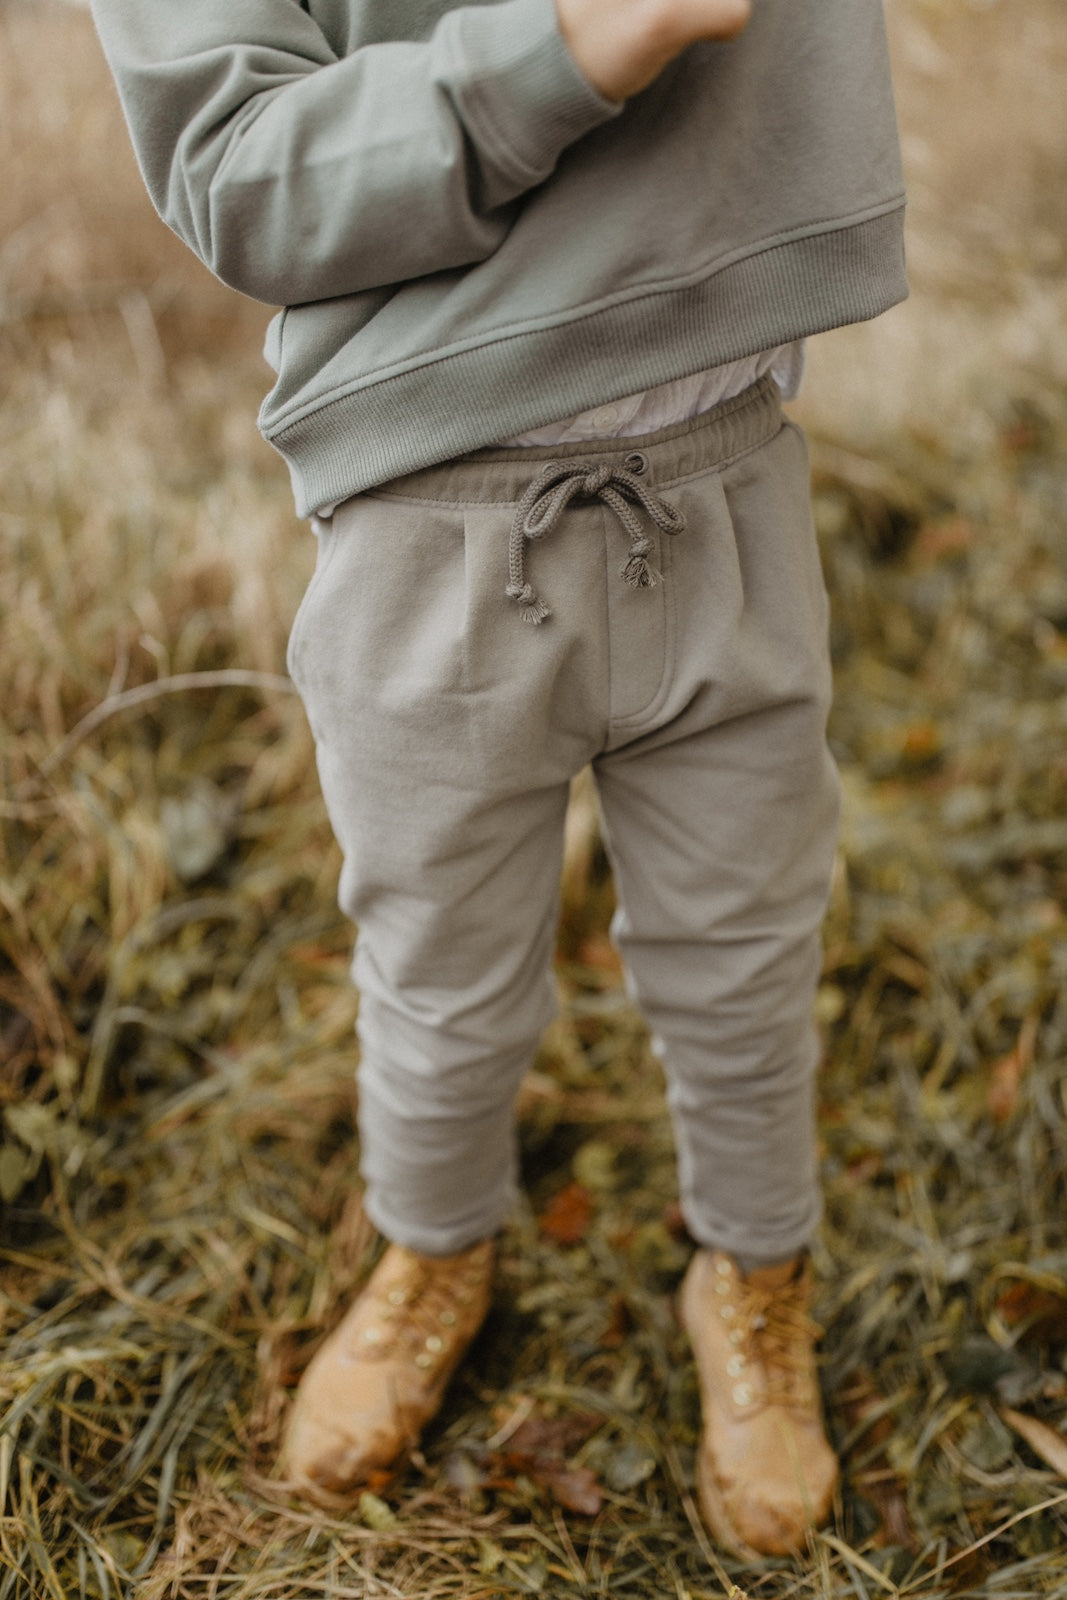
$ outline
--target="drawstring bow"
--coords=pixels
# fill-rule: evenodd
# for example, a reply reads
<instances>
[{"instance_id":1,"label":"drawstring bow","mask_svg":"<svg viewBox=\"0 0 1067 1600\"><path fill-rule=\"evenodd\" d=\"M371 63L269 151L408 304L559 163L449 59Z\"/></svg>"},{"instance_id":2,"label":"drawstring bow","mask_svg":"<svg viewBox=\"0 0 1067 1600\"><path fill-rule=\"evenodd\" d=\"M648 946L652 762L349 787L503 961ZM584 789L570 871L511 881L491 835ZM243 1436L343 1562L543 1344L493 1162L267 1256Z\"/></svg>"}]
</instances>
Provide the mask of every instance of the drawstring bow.
<instances>
[{"instance_id":1,"label":"drawstring bow","mask_svg":"<svg viewBox=\"0 0 1067 1600\"><path fill-rule=\"evenodd\" d=\"M631 545L621 575L627 584L636 588L653 587L661 577L647 561L651 545L634 506L640 507L657 527L667 534L679 533L686 526L683 514L643 484L637 472L624 465L606 464L591 468L562 461L549 462L530 485L517 508L509 535L507 596L518 604L523 621L539 624L551 613L525 578L525 544L550 533L573 498L602 500L613 512L629 536ZM635 454L626 459L644 467L643 459Z\"/></svg>"}]
</instances>

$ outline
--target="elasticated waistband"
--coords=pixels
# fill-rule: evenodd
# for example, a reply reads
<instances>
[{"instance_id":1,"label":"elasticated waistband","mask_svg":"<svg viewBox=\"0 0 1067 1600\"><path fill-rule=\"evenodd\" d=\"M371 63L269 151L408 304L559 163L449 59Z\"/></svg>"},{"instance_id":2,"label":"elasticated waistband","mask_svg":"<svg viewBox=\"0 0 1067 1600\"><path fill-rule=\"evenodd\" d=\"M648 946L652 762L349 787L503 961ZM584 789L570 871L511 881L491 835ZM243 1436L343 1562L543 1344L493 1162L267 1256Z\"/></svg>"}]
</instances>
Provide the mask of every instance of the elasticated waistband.
<instances>
[{"instance_id":1,"label":"elasticated waistband","mask_svg":"<svg viewBox=\"0 0 1067 1600\"><path fill-rule=\"evenodd\" d=\"M692 419L647 435L546 446L487 448L402 477L368 491L373 496L474 504L506 504L519 501L546 462L624 463L636 454L642 457L648 480L661 488L705 472L719 470L772 439L782 427L780 391L769 374L741 394Z\"/></svg>"}]
</instances>

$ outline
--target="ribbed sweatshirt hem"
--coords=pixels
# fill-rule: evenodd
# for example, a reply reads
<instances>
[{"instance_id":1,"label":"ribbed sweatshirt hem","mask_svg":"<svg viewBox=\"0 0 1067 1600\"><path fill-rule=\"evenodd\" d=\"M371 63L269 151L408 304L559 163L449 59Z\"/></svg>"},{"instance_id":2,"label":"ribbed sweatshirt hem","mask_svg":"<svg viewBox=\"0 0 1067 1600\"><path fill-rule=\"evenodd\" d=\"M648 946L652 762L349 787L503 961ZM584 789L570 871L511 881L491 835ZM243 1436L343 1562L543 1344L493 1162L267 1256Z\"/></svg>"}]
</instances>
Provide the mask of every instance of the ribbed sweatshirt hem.
<instances>
[{"instance_id":1,"label":"ribbed sweatshirt hem","mask_svg":"<svg viewBox=\"0 0 1067 1600\"><path fill-rule=\"evenodd\" d=\"M900 221L904 202L871 217L771 245L684 287L660 288L530 329L516 329L474 346L436 352L414 366L367 379L289 421L261 413L263 433L287 461L300 516L387 481L625 395L801 337L875 317L907 296Z\"/></svg>"}]
</instances>

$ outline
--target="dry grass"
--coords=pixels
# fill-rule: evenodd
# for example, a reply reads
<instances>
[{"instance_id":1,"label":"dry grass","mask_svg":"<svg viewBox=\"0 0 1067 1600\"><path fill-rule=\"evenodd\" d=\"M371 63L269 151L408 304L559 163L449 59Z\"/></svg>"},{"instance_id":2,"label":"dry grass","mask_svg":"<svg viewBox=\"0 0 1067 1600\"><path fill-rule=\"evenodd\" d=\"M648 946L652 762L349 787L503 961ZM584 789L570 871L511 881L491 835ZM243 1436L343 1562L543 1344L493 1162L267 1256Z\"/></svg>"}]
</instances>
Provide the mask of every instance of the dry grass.
<instances>
[{"instance_id":1,"label":"dry grass","mask_svg":"<svg viewBox=\"0 0 1067 1600\"><path fill-rule=\"evenodd\" d=\"M1067 184L1067 37L1060 0L887 0L909 191L908 251L912 298L873 324L836 333L816 342L803 410L808 421L837 440L877 449L888 435L928 429L944 447L963 449L971 457L994 447L1002 411L1019 392L1053 405L1067 382L1067 277L1065 267Z\"/></svg>"},{"instance_id":2,"label":"dry grass","mask_svg":"<svg viewBox=\"0 0 1067 1600\"><path fill-rule=\"evenodd\" d=\"M376 1251L354 1193L348 937L332 904L337 858L321 812L301 709L275 678L309 558L280 466L254 435L262 314L218 290L151 220L83 14L0 0L0 415L0 763L0 999L3 1237L0 1253L0 1599L303 1600L388 1596L474 1600L535 1594L709 1600L736 1584L766 1599L1065 1595L1067 1373L1067 1096L1065 726L1067 567L1063 326L1050 257L1062 168L1041 65L1011 123L987 110L1021 70L1009 36L1047 62L1058 0L987 6L895 0L892 8L917 188L915 331L854 331L816 351L806 411L817 435L817 513L833 598L839 698L832 731L848 794L841 871L827 928L822 1128L828 1211L819 1251L829 1416L846 1468L836 1523L803 1560L744 1567L713 1550L692 1509L695 1383L669 1306L688 1251L676 1220L671 1140L641 1024L623 1002L605 930L611 899L585 799L574 809L559 956L562 1007L526 1096L522 1141L530 1202L505 1237L494 1313L421 1456L342 1519L293 1505L269 1477L286 1388ZM961 271L973 254L933 228L938 185L966 223L968 185L994 244L993 213L1012 222L996 298ZM924 373L915 354L949 318L986 390ZM870 338L883 341L880 410L841 407ZM1014 142L1010 182L988 159L993 130ZM965 57L978 105L950 70Z\"/></svg>"}]
</instances>

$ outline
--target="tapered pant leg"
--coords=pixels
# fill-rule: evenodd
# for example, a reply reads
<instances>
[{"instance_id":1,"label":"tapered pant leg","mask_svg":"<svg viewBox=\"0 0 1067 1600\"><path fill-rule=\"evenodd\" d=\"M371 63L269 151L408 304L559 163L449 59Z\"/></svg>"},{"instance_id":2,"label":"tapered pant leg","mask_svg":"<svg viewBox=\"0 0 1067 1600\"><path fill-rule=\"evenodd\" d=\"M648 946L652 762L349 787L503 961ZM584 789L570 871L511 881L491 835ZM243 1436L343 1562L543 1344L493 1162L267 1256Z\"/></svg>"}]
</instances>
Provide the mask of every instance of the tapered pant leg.
<instances>
[{"instance_id":1,"label":"tapered pant leg","mask_svg":"<svg viewBox=\"0 0 1067 1600\"><path fill-rule=\"evenodd\" d=\"M809 509L807 457L799 433L787 426L766 445L723 473L691 481L679 491L689 525L670 550L674 641L670 681L652 727L615 728L615 745L594 763L619 898L615 929L635 994L660 1045L676 1133L683 1210L697 1240L754 1261L783 1259L810 1241L820 1213L815 1154L813 998L821 963L820 931L833 866L839 786L824 734L830 695L826 599Z\"/></svg>"},{"instance_id":2,"label":"tapered pant leg","mask_svg":"<svg viewBox=\"0 0 1067 1600\"><path fill-rule=\"evenodd\" d=\"M512 1110L516 1091L556 1003L552 970L564 823L570 776L589 756L589 712L575 683L597 676L587 648L566 628L534 630L524 625L506 598L506 537L513 504L462 505L394 494L362 497L343 506L320 536L319 565L294 627L289 663L312 722L322 794L343 853L339 903L358 928L353 971L360 998L358 1087L361 1160L367 1214L390 1239L432 1255L455 1252L498 1229L513 1205L517 1174ZM574 612L579 615L589 589L572 573Z\"/></svg>"}]
</instances>

